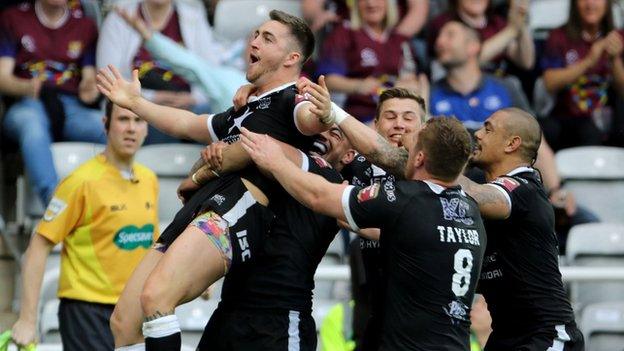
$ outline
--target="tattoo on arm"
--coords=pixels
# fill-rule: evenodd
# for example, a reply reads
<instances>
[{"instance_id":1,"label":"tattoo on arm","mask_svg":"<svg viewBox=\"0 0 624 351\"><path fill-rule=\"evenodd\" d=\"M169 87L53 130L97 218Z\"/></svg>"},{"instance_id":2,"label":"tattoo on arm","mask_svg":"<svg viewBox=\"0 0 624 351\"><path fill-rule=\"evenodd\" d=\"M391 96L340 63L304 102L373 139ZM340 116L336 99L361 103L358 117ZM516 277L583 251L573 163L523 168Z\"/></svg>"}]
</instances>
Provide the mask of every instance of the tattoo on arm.
<instances>
[{"instance_id":1,"label":"tattoo on arm","mask_svg":"<svg viewBox=\"0 0 624 351\"><path fill-rule=\"evenodd\" d=\"M482 212L484 215L496 213L497 217L501 215L509 210L509 204L502 193L491 186L478 184L475 182L462 175L459 179L459 182L463 189L472 197L473 197L478 204L481 210L487 212Z\"/></svg>"},{"instance_id":2,"label":"tattoo on arm","mask_svg":"<svg viewBox=\"0 0 624 351\"><path fill-rule=\"evenodd\" d=\"M409 153L404 148L396 147L392 145L380 135L377 135L377 147L368 155L364 155L369 158L372 163L384 169L394 176L398 179L402 179L404 176Z\"/></svg>"},{"instance_id":3,"label":"tattoo on arm","mask_svg":"<svg viewBox=\"0 0 624 351\"><path fill-rule=\"evenodd\" d=\"M153 314L145 317L144 321L147 322L149 322L159 318L174 314L174 310L172 308L172 310L164 312L158 311L158 310Z\"/></svg>"}]
</instances>

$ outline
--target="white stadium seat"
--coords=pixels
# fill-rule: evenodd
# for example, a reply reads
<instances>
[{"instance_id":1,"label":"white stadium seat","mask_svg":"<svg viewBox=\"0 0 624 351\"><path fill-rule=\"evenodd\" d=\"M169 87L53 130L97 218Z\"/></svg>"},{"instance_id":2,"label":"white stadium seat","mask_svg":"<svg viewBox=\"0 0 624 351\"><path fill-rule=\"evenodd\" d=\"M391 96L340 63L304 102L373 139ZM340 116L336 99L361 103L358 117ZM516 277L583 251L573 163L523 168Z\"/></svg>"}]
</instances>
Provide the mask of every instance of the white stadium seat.
<instances>
[{"instance_id":1,"label":"white stadium seat","mask_svg":"<svg viewBox=\"0 0 624 351\"><path fill-rule=\"evenodd\" d=\"M570 230L567 243L567 254L568 263L573 266L591 267L619 267L624 266L624 224L596 223L576 225ZM598 302L624 300L624 281L591 281L589 282L572 282L570 287L573 302L578 304L582 307L592 303Z\"/></svg>"},{"instance_id":2,"label":"white stadium seat","mask_svg":"<svg viewBox=\"0 0 624 351\"><path fill-rule=\"evenodd\" d=\"M204 147L194 144L156 144L142 147L137 153L135 160L149 168L153 171L160 177L180 177L185 178L193 165L200 157L200 152Z\"/></svg>"},{"instance_id":3,"label":"white stadium seat","mask_svg":"<svg viewBox=\"0 0 624 351\"><path fill-rule=\"evenodd\" d=\"M561 150L555 155L558 170L562 178L566 181L565 188L571 191L575 196L577 203L595 212L603 221L612 222L624 222L624 149L614 147L588 146L586 147L577 147Z\"/></svg>"},{"instance_id":4,"label":"white stadium seat","mask_svg":"<svg viewBox=\"0 0 624 351\"><path fill-rule=\"evenodd\" d=\"M220 39L233 41L247 38L253 30L261 24L269 19L269 12L275 8L296 16L301 16L301 6L299 1L287 0L265 0L261 1L253 0L220 0L217 5L214 18L214 29L217 36Z\"/></svg>"},{"instance_id":5,"label":"white stadium seat","mask_svg":"<svg viewBox=\"0 0 624 351\"><path fill-rule=\"evenodd\" d=\"M585 338L586 349L590 351L621 351L624 347L624 302L610 302L606 303L594 304L587 306L583 313L581 323L581 328Z\"/></svg>"}]
</instances>

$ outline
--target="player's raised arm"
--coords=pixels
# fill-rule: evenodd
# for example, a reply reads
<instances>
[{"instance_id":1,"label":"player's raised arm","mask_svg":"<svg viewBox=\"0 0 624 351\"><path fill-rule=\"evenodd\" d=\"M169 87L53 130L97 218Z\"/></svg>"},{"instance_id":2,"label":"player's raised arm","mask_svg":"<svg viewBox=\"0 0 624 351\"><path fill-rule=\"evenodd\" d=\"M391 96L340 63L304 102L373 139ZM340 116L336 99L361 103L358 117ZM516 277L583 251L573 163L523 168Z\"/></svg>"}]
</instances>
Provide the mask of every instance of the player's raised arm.
<instances>
[{"instance_id":1,"label":"player's raised arm","mask_svg":"<svg viewBox=\"0 0 624 351\"><path fill-rule=\"evenodd\" d=\"M107 69L99 69L97 76L97 86L100 92L116 104L132 111L161 131L174 137L192 140L207 144L212 142L207 124L208 115L197 115L188 111L160 105L151 102L141 96L141 86L138 77L138 71L133 69L133 74L132 81L125 80L114 66L109 65Z\"/></svg>"},{"instance_id":2,"label":"player's raised arm","mask_svg":"<svg viewBox=\"0 0 624 351\"><path fill-rule=\"evenodd\" d=\"M302 104L300 108L296 111L296 124L300 132L305 135L314 135L319 134L330 129L333 123L323 123L331 118L332 106L330 95L325 83L325 77L321 75L319 78L319 85L306 78L300 78L297 83L297 87L302 95L304 95L312 104Z\"/></svg>"},{"instance_id":3,"label":"player's raised arm","mask_svg":"<svg viewBox=\"0 0 624 351\"><path fill-rule=\"evenodd\" d=\"M252 133L243 127L241 137L242 145L257 165L259 167L271 173L287 192L300 202L315 212L327 215L345 221L346 219L342 205L342 194L347 185L331 183L317 175L303 171L287 158L278 144L268 136Z\"/></svg>"},{"instance_id":4,"label":"player's raised arm","mask_svg":"<svg viewBox=\"0 0 624 351\"><path fill-rule=\"evenodd\" d=\"M458 180L464 191L476 200L479 205L480 212L485 217L491 219L504 219L508 218L511 212L511 200L505 191L492 184L479 184L474 182L465 176L461 175Z\"/></svg>"}]
</instances>

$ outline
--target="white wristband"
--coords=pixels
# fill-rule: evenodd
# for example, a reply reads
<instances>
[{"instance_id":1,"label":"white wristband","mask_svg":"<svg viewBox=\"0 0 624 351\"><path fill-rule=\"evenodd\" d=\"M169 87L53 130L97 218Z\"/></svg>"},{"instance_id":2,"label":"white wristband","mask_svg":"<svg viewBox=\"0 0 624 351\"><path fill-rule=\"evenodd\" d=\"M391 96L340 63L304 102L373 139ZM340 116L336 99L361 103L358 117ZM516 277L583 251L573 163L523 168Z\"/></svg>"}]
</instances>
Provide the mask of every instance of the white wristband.
<instances>
[{"instance_id":1,"label":"white wristband","mask_svg":"<svg viewBox=\"0 0 624 351\"><path fill-rule=\"evenodd\" d=\"M332 110L333 122L339 125L349 116L349 114L336 104L333 102L331 102L332 108Z\"/></svg>"}]
</instances>

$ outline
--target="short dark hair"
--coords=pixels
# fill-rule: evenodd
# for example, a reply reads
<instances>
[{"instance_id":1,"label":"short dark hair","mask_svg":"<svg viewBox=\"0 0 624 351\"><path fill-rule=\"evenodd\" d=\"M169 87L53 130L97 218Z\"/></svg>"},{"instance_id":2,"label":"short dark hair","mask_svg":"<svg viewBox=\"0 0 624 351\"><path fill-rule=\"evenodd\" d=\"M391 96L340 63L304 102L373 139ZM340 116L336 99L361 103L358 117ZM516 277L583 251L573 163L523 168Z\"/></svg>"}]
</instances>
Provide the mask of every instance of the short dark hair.
<instances>
[{"instance_id":1,"label":"short dark hair","mask_svg":"<svg viewBox=\"0 0 624 351\"><path fill-rule=\"evenodd\" d=\"M298 17L289 14L279 10L272 10L269 15L270 19L278 22L288 27L301 51L302 59L299 66L303 66L313 53L315 45L315 41L314 34L304 20Z\"/></svg>"},{"instance_id":2,"label":"short dark hair","mask_svg":"<svg viewBox=\"0 0 624 351\"><path fill-rule=\"evenodd\" d=\"M426 104L424 98L418 95L412 91L404 88L395 87L383 91L379 97L379 102L377 103L375 115L375 120L378 120L380 116L382 104L386 101L393 98L404 99L411 99L416 101L423 111L423 115L421 117L421 122L424 122L425 117L427 112L426 108Z\"/></svg>"},{"instance_id":3,"label":"short dark hair","mask_svg":"<svg viewBox=\"0 0 624 351\"><path fill-rule=\"evenodd\" d=\"M504 127L508 135L516 135L520 137L522 141L519 151L524 161L533 164L537 159L538 152L542 139L542 130L540 125L536 118L528 112L518 108L513 107L499 110L507 113L509 117L507 119Z\"/></svg>"},{"instance_id":4,"label":"short dark hair","mask_svg":"<svg viewBox=\"0 0 624 351\"><path fill-rule=\"evenodd\" d=\"M568 20L564 26L566 34L568 37L574 40L580 40L582 31L582 21L580 13L578 9L578 0L570 0L570 6ZM615 28L612 7L613 9L613 0L606 0L606 6L607 6L604 17L602 18L599 26L601 32L605 35L610 32Z\"/></svg>"},{"instance_id":5,"label":"short dark hair","mask_svg":"<svg viewBox=\"0 0 624 351\"><path fill-rule=\"evenodd\" d=\"M455 117L440 116L427 120L423 129L419 132L417 142L415 147L417 151L423 151L426 157L425 168L430 175L438 179L449 182L453 181L462 173L470 155L472 150L470 134L462 123Z\"/></svg>"},{"instance_id":6,"label":"short dark hair","mask_svg":"<svg viewBox=\"0 0 624 351\"><path fill-rule=\"evenodd\" d=\"M112 115L113 107L114 103L109 99L106 99L105 108L105 119L104 123L105 131L108 132L110 128L110 124L112 119Z\"/></svg>"}]
</instances>

